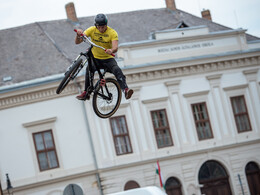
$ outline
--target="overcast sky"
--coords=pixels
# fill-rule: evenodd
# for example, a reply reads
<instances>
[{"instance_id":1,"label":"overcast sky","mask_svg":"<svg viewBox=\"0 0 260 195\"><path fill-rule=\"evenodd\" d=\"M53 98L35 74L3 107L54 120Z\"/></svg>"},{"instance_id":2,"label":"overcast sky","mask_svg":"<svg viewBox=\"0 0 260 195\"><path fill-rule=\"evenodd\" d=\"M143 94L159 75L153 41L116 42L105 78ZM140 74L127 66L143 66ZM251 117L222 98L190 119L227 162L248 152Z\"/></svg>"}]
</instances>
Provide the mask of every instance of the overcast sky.
<instances>
[{"instance_id":1,"label":"overcast sky","mask_svg":"<svg viewBox=\"0 0 260 195\"><path fill-rule=\"evenodd\" d=\"M66 19L65 5L69 2L74 2L77 14L78 17L93 16L99 13L114 13L137 10L156 8L161 8L165 7L165 0L0 0L0 30L14 27L36 22L60 19ZM260 0L175 0L177 8L197 16L201 17L201 10L208 9L211 11L212 20L215 22L235 29L240 28L247 29L249 34L260 37Z\"/></svg>"}]
</instances>

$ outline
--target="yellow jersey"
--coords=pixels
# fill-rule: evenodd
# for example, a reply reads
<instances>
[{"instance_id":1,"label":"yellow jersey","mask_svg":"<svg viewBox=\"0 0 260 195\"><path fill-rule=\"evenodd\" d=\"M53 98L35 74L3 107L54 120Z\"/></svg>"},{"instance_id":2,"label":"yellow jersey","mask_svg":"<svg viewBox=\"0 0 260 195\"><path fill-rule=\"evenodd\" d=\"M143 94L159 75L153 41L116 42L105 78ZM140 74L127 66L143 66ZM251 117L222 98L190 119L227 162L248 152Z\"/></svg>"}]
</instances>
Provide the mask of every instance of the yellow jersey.
<instances>
[{"instance_id":1,"label":"yellow jersey","mask_svg":"<svg viewBox=\"0 0 260 195\"><path fill-rule=\"evenodd\" d=\"M112 28L108 26L107 25L107 30L103 33L102 33L94 26L92 26L90 27L84 31L84 33L86 36L91 38L91 41L98 45L103 47L106 49L111 49L112 47L112 41L117 40L118 40L118 35L116 31ZM106 53L101 48L93 47L92 50L92 52L95 58L100 59L106 59L113 58L113 56Z\"/></svg>"}]
</instances>

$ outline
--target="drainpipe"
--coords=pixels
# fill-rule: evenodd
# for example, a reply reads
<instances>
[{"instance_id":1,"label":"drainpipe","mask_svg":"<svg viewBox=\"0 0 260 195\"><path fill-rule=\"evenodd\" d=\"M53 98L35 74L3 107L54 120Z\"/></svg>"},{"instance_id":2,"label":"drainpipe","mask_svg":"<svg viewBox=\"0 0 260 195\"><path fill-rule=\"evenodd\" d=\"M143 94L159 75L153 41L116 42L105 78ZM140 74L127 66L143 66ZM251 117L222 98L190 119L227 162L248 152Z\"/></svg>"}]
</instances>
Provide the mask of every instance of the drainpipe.
<instances>
[{"instance_id":1,"label":"drainpipe","mask_svg":"<svg viewBox=\"0 0 260 195\"><path fill-rule=\"evenodd\" d=\"M238 177L241 188L242 194L245 195L244 192L244 191L241 179L240 174L238 174Z\"/></svg>"},{"instance_id":2,"label":"drainpipe","mask_svg":"<svg viewBox=\"0 0 260 195\"><path fill-rule=\"evenodd\" d=\"M97 161L95 152L94 147L92 136L90 129L89 122L87 117L87 113L85 107L84 101L81 101L82 103L83 114L84 116L87 129L87 133L89 138L90 148L91 146L92 156L94 161L94 165L97 172L96 174L97 184L98 182L98 187L100 191L100 195L104 195L103 190L101 185L101 181L99 173ZM81 92L80 84L74 80L74 82L75 86L79 89L78 90L80 94Z\"/></svg>"}]
</instances>

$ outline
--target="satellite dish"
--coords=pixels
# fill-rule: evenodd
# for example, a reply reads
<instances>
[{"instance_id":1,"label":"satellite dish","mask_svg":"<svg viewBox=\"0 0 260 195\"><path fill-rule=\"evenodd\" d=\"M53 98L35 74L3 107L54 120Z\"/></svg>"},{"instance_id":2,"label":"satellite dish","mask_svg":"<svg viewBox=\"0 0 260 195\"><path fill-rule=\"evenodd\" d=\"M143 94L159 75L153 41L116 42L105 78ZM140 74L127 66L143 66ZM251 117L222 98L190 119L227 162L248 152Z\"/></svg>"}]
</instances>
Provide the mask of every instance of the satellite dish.
<instances>
[{"instance_id":1,"label":"satellite dish","mask_svg":"<svg viewBox=\"0 0 260 195\"><path fill-rule=\"evenodd\" d=\"M69 186L68 184L64 190L63 195L83 195L83 191L80 186L79 186L75 184L69 184Z\"/></svg>"}]
</instances>

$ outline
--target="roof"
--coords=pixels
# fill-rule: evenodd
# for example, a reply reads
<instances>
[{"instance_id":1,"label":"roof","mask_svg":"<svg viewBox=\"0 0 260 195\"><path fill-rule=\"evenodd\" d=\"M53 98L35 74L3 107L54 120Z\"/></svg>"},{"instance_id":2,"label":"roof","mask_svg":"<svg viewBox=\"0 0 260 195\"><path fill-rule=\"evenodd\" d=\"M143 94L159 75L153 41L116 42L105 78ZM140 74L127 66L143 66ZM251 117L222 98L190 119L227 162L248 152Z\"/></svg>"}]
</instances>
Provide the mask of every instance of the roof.
<instances>
[{"instance_id":1,"label":"roof","mask_svg":"<svg viewBox=\"0 0 260 195\"><path fill-rule=\"evenodd\" d=\"M72 60L82 51L87 47L83 44L75 45L74 41L75 33L73 30L77 24L73 23L66 19L58 20L42 22L38 22L26 25L0 31L0 86L4 86L25 81L57 74L64 72ZM108 14L109 21L108 25L115 29L119 35L119 43L134 42L144 40L148 40L152 32L160 30L174 29L178 28L182 24L190 27L204 25L208 27L210 32L214 32L231 29L227 27L193 15L180 10L171 11L166 8L154 9ZM85 29L93 24L94 16L79 18L79 27ZM251 35L247 35L247 41L259 40L260 38ZM3 81L4 78L13 78L9 81Z\"/></svg>"}]
</instances>

